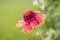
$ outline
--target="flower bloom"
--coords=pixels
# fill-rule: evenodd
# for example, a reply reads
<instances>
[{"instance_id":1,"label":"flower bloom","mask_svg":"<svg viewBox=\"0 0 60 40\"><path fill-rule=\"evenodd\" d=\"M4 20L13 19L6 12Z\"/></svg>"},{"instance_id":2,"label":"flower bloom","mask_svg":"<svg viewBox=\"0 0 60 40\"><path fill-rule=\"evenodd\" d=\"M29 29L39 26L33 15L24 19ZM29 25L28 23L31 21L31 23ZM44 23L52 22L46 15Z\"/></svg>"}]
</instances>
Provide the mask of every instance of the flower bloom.
<instances>
[{"instance_id":1,"label":"flower bloom","mask_svg":"<svg viewBox=\"0 0 60 40\"><path fill-rule=\"evenodd\" d=\"M38 26L39 25L43 23L44 23L46 16L45 14L40 14L37 12L36 12L29 10L30 11L26 11L23 16L23 20L19 21L17 24L17 28L21 28L19 27L24 26L23 30L22 31L22 32L29 33L34 29L36 29Z\"/></svg>"}]
</instances>

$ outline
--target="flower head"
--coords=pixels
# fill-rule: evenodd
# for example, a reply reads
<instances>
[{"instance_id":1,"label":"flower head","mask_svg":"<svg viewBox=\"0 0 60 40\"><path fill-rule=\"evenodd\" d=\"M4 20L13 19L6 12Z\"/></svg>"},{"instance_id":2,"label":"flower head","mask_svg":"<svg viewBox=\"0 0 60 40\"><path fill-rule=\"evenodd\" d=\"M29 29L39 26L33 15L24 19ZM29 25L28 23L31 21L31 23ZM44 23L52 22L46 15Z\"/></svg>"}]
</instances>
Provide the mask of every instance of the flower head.
<instances>
[{"instance_id":1,"label":"flower head","mask_svg":"<svg viewBox=\"0 0 60 40\"><path fill-rule=\"evenodd\" d=\"M29 10L30 11L26 11L23 16L23 20L19 21L17 24L17 28L21 28L19 27L24 26L23 30L22 31L26 33L28 33L32 31L32 30L37 28L38 26L39 25L43 23L44 23L46 16L45 14L40 14L37 12L36 12Z\"/></svg>"}]
</instances>

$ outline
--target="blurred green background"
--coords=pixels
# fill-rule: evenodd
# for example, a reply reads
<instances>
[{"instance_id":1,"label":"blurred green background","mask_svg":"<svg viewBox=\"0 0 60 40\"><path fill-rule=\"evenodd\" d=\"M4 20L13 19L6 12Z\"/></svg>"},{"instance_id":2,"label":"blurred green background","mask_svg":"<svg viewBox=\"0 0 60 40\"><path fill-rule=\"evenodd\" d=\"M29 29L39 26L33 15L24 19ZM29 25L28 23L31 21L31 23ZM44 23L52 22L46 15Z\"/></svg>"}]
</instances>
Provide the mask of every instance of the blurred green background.
<instances>
[{"instance_id":1,"label":"blurred green background","mask_svg":"<svg viewBox=\"0 0 60 40\"><path fill-rule=\"evenodd\" d=\"M32 34L30 35L25 35L25 34L21 32L22 28L21 29L17 29L16 26L16 25L18 22L18 20L22 19L22 16L24 12L25 11L33 8L32 4L32 0L0 0L0 40L31 40L31 39L33 35ZM35 36L34 36L32 40L35 39Z\"/></svg>"},{"instance_id":2,"label":"blurred green background","mask_svg":"<svg viewBox=\"0 0 60 40\"><path fill-rule=\"evenodd\" d=\"M39 7L35 6L33 6L32 2L34 1L32 0L0 0L0 40L40 40L40 36L37 36L36 33L37 30L41 30L43 32L43 36L46 37L46 34L45 34L48 29L51 28L55 30L57 32L53 35L55 36L51 38L54 38L54 40L60 40L60 0L45 0L45 5L46 3L45 9L43 12ZM16 24L19 22L17 21L22 19L22 16L26 10L38 10L45 13L47 17L45 22L42 26L41 24L41 27L40 27L32 32L33 33L27 34L25 34L21 32L22 28L18 29L17 27L16 29Z\"/></svg>"}]
</instances>

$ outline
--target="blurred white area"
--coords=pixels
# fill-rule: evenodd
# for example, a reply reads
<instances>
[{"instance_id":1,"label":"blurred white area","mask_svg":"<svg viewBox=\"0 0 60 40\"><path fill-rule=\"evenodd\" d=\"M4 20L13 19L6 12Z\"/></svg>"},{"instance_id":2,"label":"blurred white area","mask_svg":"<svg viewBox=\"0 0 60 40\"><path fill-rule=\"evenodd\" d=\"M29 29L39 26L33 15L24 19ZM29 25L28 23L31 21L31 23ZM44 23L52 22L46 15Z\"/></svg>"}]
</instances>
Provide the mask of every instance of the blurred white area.
<instances>
[{"instance_id":1,"label":"blurred white area","mask_svg":"<svg viewBox=\"0 0 60 40\"><path fill-rule=\"evenodd\" d=\"M55 32L55 30L50 28L46 33L47 37L46 36L45 40L53 40L51 39L53 35Z\"/></svg>"},{"instance_id":2,"label":"blurred white area","mask_svg":"<svg viewBox=\"0 0 60 40\"><path fill-rule=\"evenodd\" d=\"M34 0L33 3L34 6L39 6L41 10L44 10L45 7L44 0Z\"/></svg>"}]
</instances>

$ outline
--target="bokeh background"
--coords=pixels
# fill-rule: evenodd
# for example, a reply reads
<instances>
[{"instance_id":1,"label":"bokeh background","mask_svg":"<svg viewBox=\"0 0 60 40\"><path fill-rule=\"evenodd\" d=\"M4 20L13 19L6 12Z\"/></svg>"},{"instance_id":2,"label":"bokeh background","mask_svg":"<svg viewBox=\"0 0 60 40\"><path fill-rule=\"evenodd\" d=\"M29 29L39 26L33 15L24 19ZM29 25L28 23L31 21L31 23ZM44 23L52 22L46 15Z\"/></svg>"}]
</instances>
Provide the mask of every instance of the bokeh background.
<instances>
[{"instance_id":1,"label":"bokeh background","mask_svg":"<svg viewBox=\"0 0 60 40\"><path fill-rule=\"evenodd\" d=\"M48 29L49 31L49 28L51 28L55 30L56 31L54 35L53 37L52 35L52 39L55 40L60 40L60 0L45 0L45 5L46 3L45 10L43 11L39 8L41 7L35 6L33 5L33 1L35 0L0 0L0 40L40 40L40 36L38 35L37 37L36 32L37 30L41 30L44 37L46 37L46 34L45 34ZM21 32L22 28L18 29L17 27L16 29L16 25L19 19L20 20L21 20L23 15L26 10L30 10L41 11L42 14L42 12L46 14L47 16L45 23L43 24L31 33L29 34L25 34Z\"/></svg>"}]
</instances>

